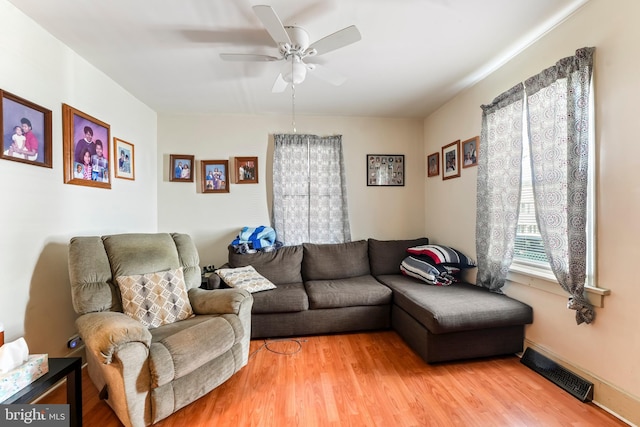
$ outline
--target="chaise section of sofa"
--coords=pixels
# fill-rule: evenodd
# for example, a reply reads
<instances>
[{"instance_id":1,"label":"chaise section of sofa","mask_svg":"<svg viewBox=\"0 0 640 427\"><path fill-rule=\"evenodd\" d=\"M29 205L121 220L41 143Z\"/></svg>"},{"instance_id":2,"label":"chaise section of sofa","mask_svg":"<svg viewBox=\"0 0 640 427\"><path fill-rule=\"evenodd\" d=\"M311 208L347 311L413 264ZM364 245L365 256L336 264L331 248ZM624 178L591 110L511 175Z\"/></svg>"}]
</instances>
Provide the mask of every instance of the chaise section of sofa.
<instances>
[{"instance_id":1,"label":"chaise section of sofa","mask_svg":"<svg viewBox=\"0 0 640 427\"><path fill-rule=\"evenodd\" d=\"M491 292L487 289L466 283L456 283L450 286L432 286L414 278L402 275L399 268L401 262L407 255L407 248L427 244L424 240L384 241L369 239L369 250L371 266L377 280L393 290L392 327L423 359L429 363L516 353L523 350L524 326L533 322L532 308L528 305L504 295Z\"/></svg>"}]
</instances>

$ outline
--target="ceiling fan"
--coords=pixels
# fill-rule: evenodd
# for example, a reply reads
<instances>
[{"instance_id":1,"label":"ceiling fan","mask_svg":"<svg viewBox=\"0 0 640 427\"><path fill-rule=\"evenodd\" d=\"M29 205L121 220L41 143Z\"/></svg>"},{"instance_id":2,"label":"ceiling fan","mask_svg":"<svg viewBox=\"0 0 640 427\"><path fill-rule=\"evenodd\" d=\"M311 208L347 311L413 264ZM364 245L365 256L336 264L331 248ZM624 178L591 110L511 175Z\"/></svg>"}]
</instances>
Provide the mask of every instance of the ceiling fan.
<instances>
[{"instance_id":1,"label":"ceiling fan","mask_svg":"<svg viewBox=\"0 0 640 427\"><path fill-rule=\"evenodd\" d=\"M283 92L289 84L298 85L304 81L308 70L317 77L337 86L345 82L347 78L319 64L305 63L305 58L321 55L359 41L362 37L354 24L310 44L308 32L300 26L284 26L273 8L267 5L254 5L253 10L277 45L279 52L279 56L256 54L242 54L224 53L220 55L223 60L232 61L266 62L277 61L286 61L272 88L272 92Z\"/></svg>"}]
</instances>

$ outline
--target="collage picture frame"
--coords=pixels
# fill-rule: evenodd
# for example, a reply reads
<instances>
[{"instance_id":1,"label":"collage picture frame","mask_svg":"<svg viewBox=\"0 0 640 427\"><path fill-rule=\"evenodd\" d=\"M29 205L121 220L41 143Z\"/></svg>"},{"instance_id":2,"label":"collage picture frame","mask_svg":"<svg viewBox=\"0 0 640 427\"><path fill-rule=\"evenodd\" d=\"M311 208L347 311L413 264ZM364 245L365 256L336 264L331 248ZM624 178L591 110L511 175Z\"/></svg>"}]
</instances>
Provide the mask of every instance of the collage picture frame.
<instances>
[{"instance_id":1,"label":"collage picture frame","mask_svg":"<svg viewBox=\"0 0 640 427\"><path fill-rule=\"evenodd\" d=\"M367 176L366 178L367 186L405 186L405 155L383 154L366 154L366 166Z\"/></svg>"}]
</instances>

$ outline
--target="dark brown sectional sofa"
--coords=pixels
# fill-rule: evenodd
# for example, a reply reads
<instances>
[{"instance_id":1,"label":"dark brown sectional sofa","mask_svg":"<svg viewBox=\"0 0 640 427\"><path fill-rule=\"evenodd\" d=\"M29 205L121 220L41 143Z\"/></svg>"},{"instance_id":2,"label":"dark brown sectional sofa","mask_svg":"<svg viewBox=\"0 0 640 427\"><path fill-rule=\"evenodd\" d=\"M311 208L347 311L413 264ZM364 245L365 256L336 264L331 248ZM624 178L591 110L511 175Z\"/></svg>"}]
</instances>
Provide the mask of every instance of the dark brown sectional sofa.
<instances>
[{"instance_id":1,"label":"dark brown sectional sofa","mask_svg":"<svg viewBox=\"0 0 640 427\"><path fill-rule=\"evenodd\" d=\"M339 244L307 244L284 247L274 251L238 255L230 245L228 267L235 268L250 265L276 285L276 289L254 293L251 327L251 338L270 338L384 329L393 328L427 363L514 353L522 351L524 338L524 325L533 323L532 307L516 300L467 283L457 283L451 286L431 286L401 273L400 265L409 247L428 244L428 238L386 241L371 239ZM216 287L216 280L210 280L211 288Z\"/></svg>"}]
</instances>

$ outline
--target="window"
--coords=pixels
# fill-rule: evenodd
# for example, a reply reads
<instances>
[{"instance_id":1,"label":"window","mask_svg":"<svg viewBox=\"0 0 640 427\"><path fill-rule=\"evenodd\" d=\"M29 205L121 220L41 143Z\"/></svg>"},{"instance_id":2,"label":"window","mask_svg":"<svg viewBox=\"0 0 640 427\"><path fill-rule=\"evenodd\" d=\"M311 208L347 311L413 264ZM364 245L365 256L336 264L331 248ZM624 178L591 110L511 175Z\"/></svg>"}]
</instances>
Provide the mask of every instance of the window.
<instances>
[{"instance_id":1,"label":"window","mask_svg":"<svg viewBox=\"0 0 640 427\"><path fill-rule=\"evenodd\" d=\"M514 251L514 262L546 270L550 270L550 266L545 252L541 234L537 224L531 175L531 169L529 143L525 130L523 138L522 173L520 204L520 209L517 224ZM522 128L526 130L526 122Z\"/></svg>"},{"instance_id":2,"label":"window","mask_svg":"<svg viewBox=\"0 0 640 427\"><path fill-rule=\"evenodd\" d=\"M523 136L522 173L520 207L516 231L514 251L513 266L521 272L525 271L529 274L536 275L536 272L541 272L543 276L548 278L552 276L551 266L545 252L541 234L537 224L532 182L530 144L528 133L527 124L523 113ZM587 267L586 286L595 287L595 162L594 155L590 155L588 168L587 213L586 233L587 241ZM593 104L593 88L591 88L589 99L589 122L591 128L589 134L589 153L595 153L594 122L595 117Z\"/></svg>"},{"instance_id":3,"label":"window","mask_svg":"<svg viewBox=\"0 0 640 427\"><path fill-rule=\"evenodd\" d=\"M286 245L295 245L307 242L314 243L340 243L350 241L350 233L347 204L345 172L342 151L341 136L320 137L315 135L283 134L275 134L274 140L273 185L273 227L276 231L278 239Z\"/></svg>"},{"instance_id":4,"label":"window","mask_svg":"<svg viewBox=\"0 0 640 427\"><path fill-rule=\"evenodd\" d=\"M535 265L548 275L545 259L558 283L569 295L568 308L576 312L576 324L591 323L596 315L585 295L585 286L593 282L593 195L593 149L592 76L594 47L577 49L575 56L567 57L495 98L491 104L483 105L481 154L478 166L476 244L478 263L477 284L499 293L513 264ZM523 157L523 148L529 138L529 154Z\"/></svg>"}]
</instances>

